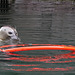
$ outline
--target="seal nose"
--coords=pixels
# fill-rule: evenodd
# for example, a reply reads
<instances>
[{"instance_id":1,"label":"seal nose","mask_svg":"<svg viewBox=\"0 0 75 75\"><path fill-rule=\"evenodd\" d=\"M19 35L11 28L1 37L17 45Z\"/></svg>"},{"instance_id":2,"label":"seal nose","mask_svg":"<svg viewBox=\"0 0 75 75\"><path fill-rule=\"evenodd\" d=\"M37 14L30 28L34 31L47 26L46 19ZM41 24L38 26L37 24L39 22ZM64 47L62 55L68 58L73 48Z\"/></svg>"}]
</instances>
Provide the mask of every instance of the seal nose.
<instances>
[{"instance_id":1,"label":"seal nose","mask_svg":"<svg viewBox=\"0 0 75 75\"><path fill-rule=\"evenodd\" d=\"M20 41L20 39L16 36L12 36L11 39L15 41Z\"/></svg>"}]
</instances>

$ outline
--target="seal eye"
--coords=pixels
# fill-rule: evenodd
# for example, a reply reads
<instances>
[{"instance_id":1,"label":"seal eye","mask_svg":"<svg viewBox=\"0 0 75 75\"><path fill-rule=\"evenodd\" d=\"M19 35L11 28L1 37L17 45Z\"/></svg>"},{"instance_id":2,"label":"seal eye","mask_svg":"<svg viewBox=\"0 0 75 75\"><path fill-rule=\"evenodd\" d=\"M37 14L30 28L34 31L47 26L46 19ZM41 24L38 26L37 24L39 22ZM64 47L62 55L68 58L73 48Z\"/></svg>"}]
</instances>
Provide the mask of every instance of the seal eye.
<instances>
[{"instance_id":1,"label":"seal eye","mask_svg":"<svg viewBox=\"0 0 75 75\"><path fill-rule=\"evenodd\" d=\"M12 32L7 32L10 34L12 34Z\"/></svg>"}]
</instances>

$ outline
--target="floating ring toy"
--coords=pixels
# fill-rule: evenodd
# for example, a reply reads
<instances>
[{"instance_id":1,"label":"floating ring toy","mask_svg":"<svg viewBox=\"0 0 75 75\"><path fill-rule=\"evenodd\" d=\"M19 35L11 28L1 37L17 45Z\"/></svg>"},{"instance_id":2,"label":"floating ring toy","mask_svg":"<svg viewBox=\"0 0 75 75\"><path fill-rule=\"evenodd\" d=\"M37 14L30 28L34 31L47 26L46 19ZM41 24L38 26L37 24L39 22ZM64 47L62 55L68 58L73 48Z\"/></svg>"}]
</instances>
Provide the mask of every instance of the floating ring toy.
<instances>
[{"instance_id":1,"label":"floating ring toy","mask_svg":"<svg viewBox=\"0 0 75 75\"><path fill-rule=\"evenodd\" d=\"M1 46L0 48L5 48L15 46L13 47L18 46L16 48L12 48L4 49L0 49L0 51L5 52L11 52L24 51L37 50L68 50L72 51L70 50L75 51L75 46L69 46L63 45L59 45L45 44L21 44L19 45L9 45ZM21 46L22 46L22 47L21 48Z\"/></svg>"}]
</instances>

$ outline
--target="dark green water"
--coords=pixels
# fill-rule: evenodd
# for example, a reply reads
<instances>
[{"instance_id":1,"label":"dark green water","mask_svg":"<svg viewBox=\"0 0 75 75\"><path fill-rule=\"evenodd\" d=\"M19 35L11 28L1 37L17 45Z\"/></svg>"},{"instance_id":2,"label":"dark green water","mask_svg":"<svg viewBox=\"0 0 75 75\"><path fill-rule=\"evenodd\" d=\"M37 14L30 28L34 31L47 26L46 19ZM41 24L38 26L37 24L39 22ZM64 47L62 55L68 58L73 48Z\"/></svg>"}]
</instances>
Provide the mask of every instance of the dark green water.
<instances>
[{"instance_id":1,"label":"dark green water","mask_svg":"<svg viewBox=\"0 0 75 75\"><path fill-rule=\"evenodd\" d=\"M5 11L0 12L0 26L7 25L17 26L16 27L17 29L22 42L25 44L29 44L33 43L38 44L58 44L71 45L75 45L75 9L74 4L69 3L63 3L57 4L54 2L39 0L16 0L15 4L13 5L9 11ZM0 75L35 75L35 74L38 75L75 75L75 52L65 51L56 51L53 50L49 51L33 51L19 52L11 54L7 53L9 54L4 53L0 53Z\"/></svg>"}]
</instances>

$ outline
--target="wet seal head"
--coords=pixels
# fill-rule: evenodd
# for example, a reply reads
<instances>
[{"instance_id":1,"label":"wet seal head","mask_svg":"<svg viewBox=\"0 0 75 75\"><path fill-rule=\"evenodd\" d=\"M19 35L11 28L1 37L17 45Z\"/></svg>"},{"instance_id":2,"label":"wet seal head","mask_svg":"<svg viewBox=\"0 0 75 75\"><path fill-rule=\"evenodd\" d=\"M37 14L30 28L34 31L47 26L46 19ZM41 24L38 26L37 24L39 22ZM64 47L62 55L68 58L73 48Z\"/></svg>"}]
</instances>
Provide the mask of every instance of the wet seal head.
<instances>
[{"instance_id":1,"label":"wet seal head","mask_svg":"<svg viewBox=\"0 0 75 75\"><path fill-rule=\"evenodd\" d=\"M13 27L9 26L2 26L0 29L0 41L6 41L4 42L8 41L17 42L21 40L19 39L17 30Z\"/></svg>"}]
</instances>

